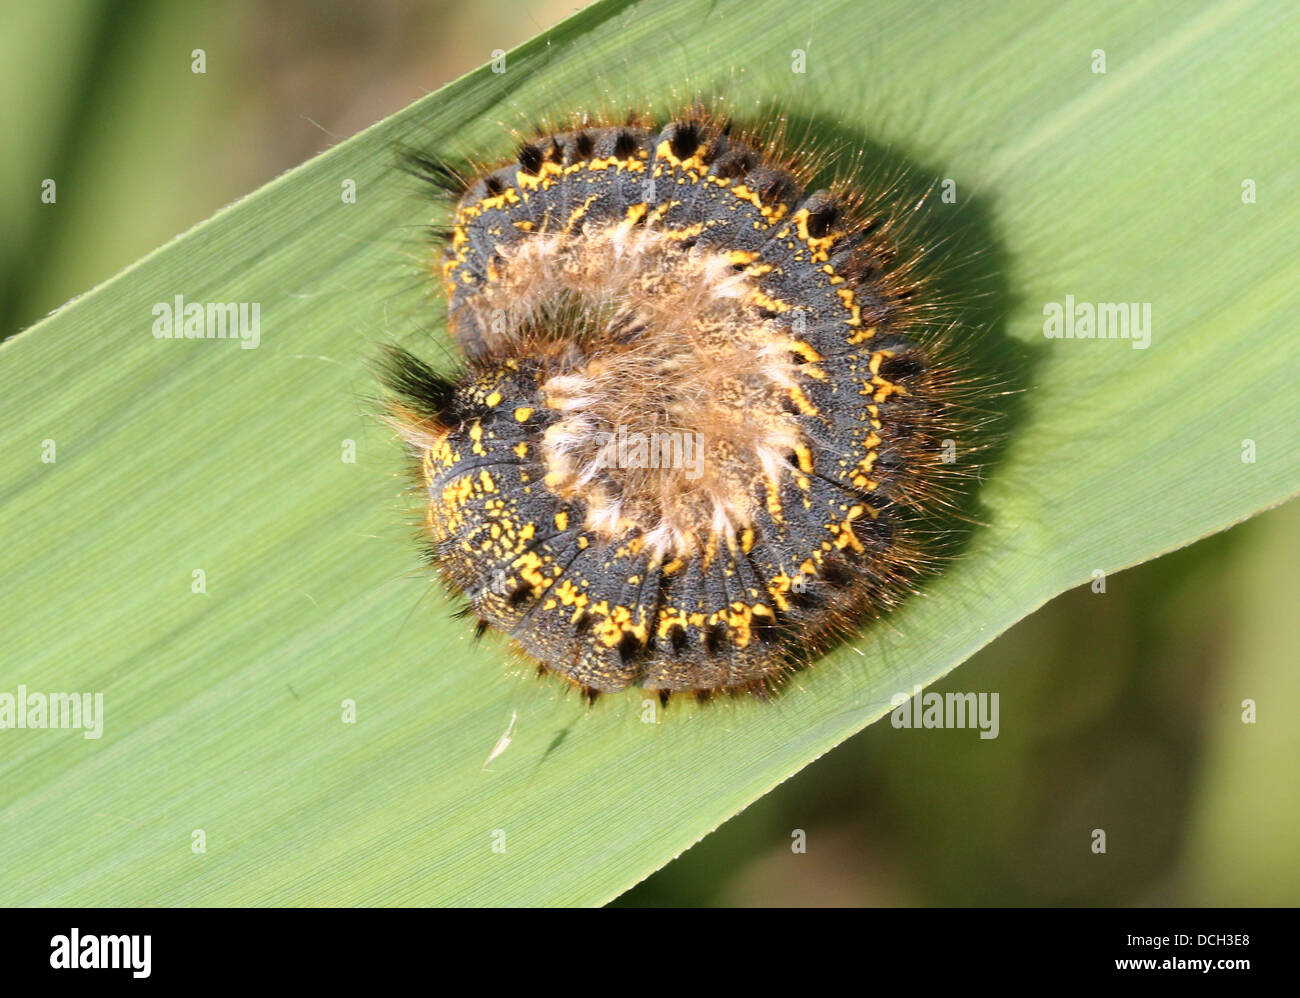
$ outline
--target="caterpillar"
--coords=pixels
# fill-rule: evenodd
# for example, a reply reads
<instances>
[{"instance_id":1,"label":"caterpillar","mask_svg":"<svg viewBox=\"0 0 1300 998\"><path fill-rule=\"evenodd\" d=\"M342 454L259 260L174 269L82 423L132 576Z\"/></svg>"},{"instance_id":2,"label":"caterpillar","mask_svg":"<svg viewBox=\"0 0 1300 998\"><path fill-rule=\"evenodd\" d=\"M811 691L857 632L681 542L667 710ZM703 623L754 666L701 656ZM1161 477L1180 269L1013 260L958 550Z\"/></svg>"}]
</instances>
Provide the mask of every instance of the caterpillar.
<instances>
[{"instance_id":1,"label":"caterpillar","mask_svg":"<svg viewBox=\"0 0 1300 998\"><path fill-rule=\"evenodd\" d=\"M388 417L411 450L430 561L484 629L501 629L541 666L595 696L637 686L660 694L773 693L793 671L904 597L934 561L922 524L971 470L943 460L942 447L968 434L968 374L916 334L935 305L917 255L900 252L896 239L915 209L842 181L815 189L816 159L784 144L779 127L744 127L712 109L692 105L663 121L634 113L617 122L589 114L524 137L511 160L458 171L435 157L408 152L406 167L455 202L427 265L446 296L449 332L465 356L462 370L446 375L400 347L387 356Z\"/></svg>"}]
</instances>

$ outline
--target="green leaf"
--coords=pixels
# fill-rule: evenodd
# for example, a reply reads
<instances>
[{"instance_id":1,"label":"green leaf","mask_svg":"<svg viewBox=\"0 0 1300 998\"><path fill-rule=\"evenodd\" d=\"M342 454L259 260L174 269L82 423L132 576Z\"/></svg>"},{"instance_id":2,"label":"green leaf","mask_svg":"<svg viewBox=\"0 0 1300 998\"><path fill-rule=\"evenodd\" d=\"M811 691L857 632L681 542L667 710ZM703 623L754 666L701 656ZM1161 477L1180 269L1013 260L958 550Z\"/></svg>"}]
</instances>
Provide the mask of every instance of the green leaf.
<instances>
[{"instance_id":1,"label":"green leaf","mask_svg":"<svg viewBox=\"0 0 1300 998\"><path fill-rule=\"evenodd\" d=\"M102 692L103 737L56 730L0 730L0 902L12 904L599 903L618 895L785 778L886 711L893 693L931 682L1060 591L1184 545L1291 497L1300 485L1295 437L1300 208L1294 123L1300 14L1282 4L1000 6L811 0L797 9L771 1L598 3L509 55L504 75L484 67L267 185L1 347L4 572L1 690ZM1028 361L1005 378L1021 386L1004 447L978 494L978 520L958 559L886 622L806 671L778 701L675 705L650 726L635 692L586 707L554 683L543 683L493 635L478 646L422 570L400 494L401 450L373 413L370 363L386 338L444 357L415 268L428 209L392 164L395 142L464 155L506 148L502 126L598 103L612 86L639 100L722 87L740 108L768 98L928 180L953 179L966 216L954 245L965 254L982 232L1001 292L986 307L992 330ZM190 302L260 302L261 344L154 339L152 307L179 294ZM1124 340L1046 340L1042 306L1069 296L1088 302L1150 302L1153 336L1145 351ZM807 73L792 73L792 50L805 50ZM344 180L356 181L357 204L339 198Z\"/></svg>"}]
</instances>

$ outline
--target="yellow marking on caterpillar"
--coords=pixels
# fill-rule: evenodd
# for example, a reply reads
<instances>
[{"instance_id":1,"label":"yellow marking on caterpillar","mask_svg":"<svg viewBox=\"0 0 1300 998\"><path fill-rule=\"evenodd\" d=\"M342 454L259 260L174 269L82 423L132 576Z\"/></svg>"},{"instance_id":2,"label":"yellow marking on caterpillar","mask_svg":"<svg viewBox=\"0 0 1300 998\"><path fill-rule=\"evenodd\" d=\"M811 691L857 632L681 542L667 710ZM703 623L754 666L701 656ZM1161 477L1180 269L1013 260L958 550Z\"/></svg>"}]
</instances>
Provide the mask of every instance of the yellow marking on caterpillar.
<instances>
[{"instance_id":1,"label":"yellow marking on caterpillar","mask_svg":"<svg viewBox=\"0 0 1300 998\"><path fill-rule=\"evenodd\" d=\"M695 223L682 229L668 230L663 230L663 235L671 239L683 241L698 236L703 230L703 223Z\"/></svg>"},{"instance_id":2,"label":"yellow marking on caterpillar","mask_svg":"<svg viewBox=\"0 0 1300 998\"><path fill-rule=\"evenodd\" d=\"M469 476L460 476L451 483L444 487L441 498L445 509L449 512L454 514L458 509L466 504L473 494L473 483Z\"/></svg>"},{"instance_id":3,"label":"yellow marking on caterpillar","mask_svg":"<svg viewBox=\"0 0 1300 998\"><path fill-rule=\"evenodd\" d=\"M854 505L848 512L845 519L837 524L830 525L831 532L836 533L835 546L841 549L849 546L857 553L863 553L865 549L862 543L853 530L852 523L864 514L864 507L860 505Z\"/></svg>"},{"instance_id":4,"label":"yellow marking on caterpillar","mask_svg":"<svg viewBox=\"0 0 1300 998\"><path fill-rule=\"evenodd\" d=\"M638 158L630 158L620 159L613 156L604 159L597 157L574 165L580 169L584 167L593 172L600 172L613 167L618 172L643 172L646 168L645 162ZM645 155L644 150L641 155Z\"/></svg>"},{"instance_id":5,"label":"yellow marking on caterpillar","mask_svg":"<svg viewBox=\"0 0 1300 998\"><path fill-rule=\"evenodd\" d=\"M761 308L780 313L789 311L791 307L788 303L771 297L767 295L760 290L755 289L750 292L748 297L751 302Z\"/></svg>"},{"instance_id":6,"label":"yellow marking on caterpillar","mask_svg":"<svg viewBox=\"0 0 1300 998\"><path fill-rule=\"evenodd\" d=\"M558 531L566 531L568 528L568 515L566 511L560 511L554 515L554 523Z\"/></svg>"},{"instance_id":7,"label":"yellow marking on caterpillar","mask_svg":"<svg viewBox=\"0 0 1300 998\"><path fill-rule=\"evenodd\" d=\"M908 394L907 390L903 387L890 382L883 378L877 376L872 378L872 384L876 386L878 390L873 394L873 401L877 403L885 401L890 395L895 394L905 395Z\"/></svg>"},{"instance_id":8,"label":"yellow marking on caterpillar","mask_svg":"<svg viewBox=\"0 0 1300 998\"><path fill-rule=\"evenodd\" d=\"M679 159L672 153L670 141L663 141L656 148L656 160L663 160L674 166L690 172L697 175L692 178L698 181L698 174L703 173L707 168L703 160L704 146L699 146L693 154L685 160Z\"/></svg>"},{"instance_id":9,"label":"yellow marking on caterpillar","mask_svg":"<svg viewBox=\"0 0 1300 998\"><path fill-rule=\"evenodd\" d=\"M846 321L849 326L856 327L861 325L861 312L860 307L855 301L855 294L852 288L837 288L836 293L845 308L851 315ZM850 343L858 342L850 338ZM868 336L875 334L873 330Z\"/></svg>"},{"instance_id":10,"label":"yellow marking on caterpillar","mask_svg":"<svg viewBox=\"0 0 1300 998\"><path fill-rule=\"evenodd\" d=\"M789 386L785 389L787 393L801 413L814 416L818 415L819 411L807 398L799 386Z\"/></svg>"},{"instance_id":11,"label":"yellow marking on caterpillar","mask_svg":"<svg viewBox=\"0 0 1300 998\"><path fill-rule=\"evenodd\" d=\"M790 602L786 598L785 594L790 592L794 580L782 570L780 574L770 579L766 589L780 611L786 611L790 610Z\"/></svg>"},{"instance_id":12,"label":"yellow marking on caterpillar","mask_svg":"<svg viewBox=\"0 0 1300 998\"><path fill-rule=\"evenodd\" d=\"M736 197L748 202L758 208L764 219L771 223L779 222L789 210L785 203L779 203L773 206L765 205L758 193L752 190L743 184L738 184L730 190Z\"/></svg>"},{"instance_id":13,"label":"yellow marking on caterpillar","mask_svg":"<svg viewBox=\"0 0 1300 998\"><path fill-rule=\"evenodd\" d=\"M685 631L690 624L684 611L673 608L666 608L659 612L656 628L657 636L661 639L666 638L673 626L679 626Z\"/></svg>"},{"instance_id":14,"label":"yellow marking on caterpillar","mask_svg":"<svg viewBox=\"0 0 1300 998\"><path fill-rule=\"evenodd\" d=\"M502 400L502 396L500 392L494 391L485 398L485 404L490 408L497 406Z\"/></svg>"},{"instance_id":15,"label":"yellow marking on caterpillar","mask_svg":"<svg viewBox=\"0 0 1300 998\"><path fill-rule=\"evenodd\" d=\"M766 494L766 507L773 520L778 523L782 522L782 506L780 500L779 490L776 482L769 480L765 482Z\"/></svg>"},{"instance_id":16,"label":"yellow marking on caterpillar","mask_svg":"<svg viewBox=\"0 0 1300 998\"><path fill-rule=\"evenodd\" d=\"M904 387L894 384L875 374L869 381L864 380L860 395L870 397L874 403L880 403L886 400L893 394L908 394ZM881 423L876 419L872 419L873 428L880 429Z\"/></svg>"},{"instance_id":17,"label":"yellow marking on caterpillar","mask_svg":"<svg viewBox=\"0 0 1300 998\"><path fill-rule=\"evenodd\" d=\"M824 359L822 355L815 350L810 344L799 340L789 340L789 349L810 362L818 362Z\"/></svg>"},{"instance_id":18,"label":"yellow marking on caterpillar","mask_svg":"<svg viewBox=\"0 0 1300 998\"><path fill-rule=\"evenodd\" d=\"M480 456L486 456L487 452L483 447L481 441L483 433L483 429L480 421L476 420L469 429L469 437L473 441L472 450L473 453Z\"/></svg>"},{"instance_id":19,"label":"yellow marking on caterpillar","mask_svg":"<svg viewBox=\"0 0 1300 998\"><path fill-rule=\"evenodd\" d=\"M637 624L632 622L632 612L628 607L616 604L610 612L605 622L596 629L602 643L611 648L617 646L626 634L631 634L643 643L646 639L647 633L644 623Z\"/></svg>"},{"instance_id":20,"label":"yellow marking on caterpillar","mask_svg":"<svg viewBox=\"0 0 1300 998\"><path fill-rule=\"evenodd\" d=\"M482 199L473 206L475 215L488 211L505 209L508 205L520 203L520 198L514 188L507 188L497 195L487 197Z\"/></svg>"},{"instance_id":21,"label":"yellow marking on caterpillar","mask_svg":"<svg viewBox=\"0 0 1300 998\"><path fill-rule=\"evenodd\" d=\"M828 377L827 373L815 364L823 359L822 355L815 350L811 345L803 341L791 339L787 341L791 351L804 359L809 364L800 371L817 381L826 381Z\"/></svg>"},{"instance_id":22,"label":"yellow marking on caterpillar","mask_svg":"<svg viewBox=\"0 0 1300 998\"><path fill-rule=\"evenodd\" d=\"M895 357L896 352L892 350L880 350L873 353L869 361L869 370L874 375L878 375L883 359Z\"/></svg>"},{"instance_id":23,"label":"yellow marking on caterpillar","mask_svg":"<svg viewBox=\"0 0 1300 998\"><path fill-rule=\"evenodd\" d=\"M656 222L662 219L666 214L670 210L674 207L679 206L682 202L669 200L658 206L648 215L647 220L650 223Z\"/></svg>"},{"instance_id":24,"label":"yellow marking on caterpillar","mask_svg":"<svg viewBox=\"0 0 1300 998\"><path fill-rule=\"evenodd\" d=\"M574 606L581 609L587 606L589 599L572 581L565 579L555 588L555 595L565 607Z\"/></svg>"},{"instance_id":25,"label":"yellow marking on caterpillar","mask_svg":"<svg viewBox=\"0 0 1300 998\"><path fill-rule=\"evenodd\" d=\"M814 263L823 262L829 259L829 250L836 239L837 235L829 235L822 237L811 237L808 226L810 215L809 209L799 209L792 217L798 237L811 250L810 261Z\"/></svg>"},{"instance_id":26,"label":"yellow marking on caterpillar","mask_svg":"<svg viewBox=\"0 0 1300 998\"><path fill-rule=\"evenodd\" d=\"M588 196L583 203L572 211L565 227L566 231L571 231L577 222L582 219L592 204L599 200L600 194Z\"/></svg>"},{"instance_id":27,"label":"yellow marking on caterpillar","mask_svg":"<svg viewBox=\"0 0 1300 998\"><path fill-rule=\"evenodd\" d=\"M535 410L531 407L517 407L514 412L515 420L521 423L526 422L533 414Z\"/></svg>"},{"instance_id":28,"label":"yellow marking on caterpillar","mask_svg":"<svg viewBox=\"0 0 1300 998\"><path fill-rule=\"evenodd\" d=\"M539 189L547 189L554 184L554 177L563 175L563 168L558 164L551 161L544 161L536 174L527 174L521 170L517 172L517 181L521 189L535 191Z\"/></svg>"},{"instance_id":29,"label":"yellow marking on caterpillar","mask_svg":"<svg viewBox=\"0 0 1300 998\"><path fill-rule=\"evenodd\" d=\"M752 622L753 612L750 607L740 602L733 602L730 608L731 612L724 615L731 634L731 639L734 644L742 648L747 647L752 637Z\"/></svg>"},{"instance_id":30,"label":"yellow marking on caterpillar","mask_svg":"<svg viewBox=\"0 0 1300 998\"><path fill-rule=\"evenodd\" d=\"M534 595L539 595L554 581L542 574L542 569L546 567L544 559L535 552L527 552L512 563L511 567L517 570L523 581L529 584L533 591Z\"/></svg>"}]
</instances>

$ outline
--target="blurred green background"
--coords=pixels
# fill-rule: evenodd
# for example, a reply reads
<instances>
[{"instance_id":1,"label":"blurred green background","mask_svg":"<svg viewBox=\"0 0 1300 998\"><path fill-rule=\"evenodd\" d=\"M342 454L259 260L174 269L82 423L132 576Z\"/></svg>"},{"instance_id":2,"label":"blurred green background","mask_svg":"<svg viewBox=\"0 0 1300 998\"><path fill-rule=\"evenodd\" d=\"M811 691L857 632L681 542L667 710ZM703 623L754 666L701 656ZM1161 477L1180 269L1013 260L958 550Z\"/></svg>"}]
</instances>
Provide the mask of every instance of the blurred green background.
<instances>
[{"instance_id":1,"label":"blurred green background","mask_svg":"<svg viewBox=\"0 0 1300 998\"><path fill-rule=\"evenodd\" d=\"M1300 895L1300 683L1290 624L1300 599L1300 504L1293 504L1110 580L1105 594L1070 592L1007 632L934 689L999 692L1001 734L983 741L972 731L898 731L882 720L808 768L621 899L621 905L773 904L1295 905ZM273 177L558 21L576 9L571 2L226 3L207 7L179 2L3 2L0 11L0 127L7 151L0 159L0 334L7 337ZM58 205L40 203L43 179L58 180ZM175 73L203 48L206 74ZM1090 851L1093 828L1107 831L1106 855ZM1242 724L1242 700L1257 703L1258 723ZM807 854L790 851L795 829L806 832Z\"/></svg>"}]
</instances>

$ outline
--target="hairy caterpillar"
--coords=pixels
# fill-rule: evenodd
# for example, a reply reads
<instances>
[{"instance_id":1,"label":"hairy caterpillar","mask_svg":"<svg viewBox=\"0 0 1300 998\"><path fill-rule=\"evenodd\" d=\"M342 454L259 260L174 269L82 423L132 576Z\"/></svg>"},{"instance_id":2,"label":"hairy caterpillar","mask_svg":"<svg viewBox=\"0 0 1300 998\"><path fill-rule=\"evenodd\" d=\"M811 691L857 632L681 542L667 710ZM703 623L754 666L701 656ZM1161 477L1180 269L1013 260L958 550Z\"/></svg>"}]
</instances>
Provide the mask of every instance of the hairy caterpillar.
<instances>
[{"instance_id":1,"label":"hairy caterpillar","mask_svg":"<svg viewBox=\"0 0 1300 998\"><path fill-rule=\"evenodd\" d=\"M386 370L391 419L412 450L423 494L430 559L484 627L498 627L538 662L594 695L637 685L660 693L746 691L763 695L841 635L893 605L933 559L919 525L971 470L944 460L943 446L968 435L971 377L916 334L936 307L918 255L900 254L895 239L916 207L842 183L812 190L817 164L782 142L778 128L741 128L713 110L692 106L662 122L641 114L614 121L586 114L523 139L512 162L458 172L433 157L410 155L407 166L456 202L429 266L447 294L449 329L466 356L464 370L449 378L404 350L392 350Z\"/></svg>"}]
</instances>

